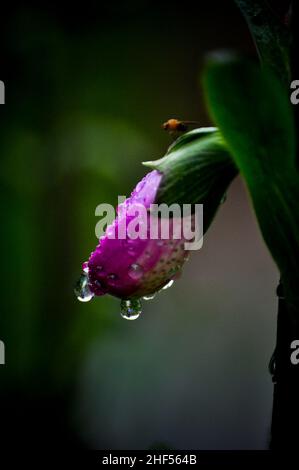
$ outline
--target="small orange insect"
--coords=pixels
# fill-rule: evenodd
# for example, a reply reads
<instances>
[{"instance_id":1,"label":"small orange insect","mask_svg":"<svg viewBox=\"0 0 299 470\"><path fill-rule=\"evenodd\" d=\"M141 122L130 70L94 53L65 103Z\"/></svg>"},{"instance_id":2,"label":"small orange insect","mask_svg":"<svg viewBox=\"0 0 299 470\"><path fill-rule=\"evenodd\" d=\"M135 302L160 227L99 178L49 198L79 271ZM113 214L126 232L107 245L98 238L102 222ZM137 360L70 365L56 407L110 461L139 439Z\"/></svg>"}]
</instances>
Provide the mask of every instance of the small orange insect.
<instances>
[{"instance_id":1,"label":"small orange insect","mask_svg":"<svg viewBox=\"0 0 299 470\"><path fill-rule=\"evenodd\" d=\"M177 119L171 118L173 119L170 119L166 122L162 124L162 128L167 131L171 134L178 133L182 133L187 131L189 127L197 126L200 124L196 121L181 121Z\"/></svg>"}]
</instances>

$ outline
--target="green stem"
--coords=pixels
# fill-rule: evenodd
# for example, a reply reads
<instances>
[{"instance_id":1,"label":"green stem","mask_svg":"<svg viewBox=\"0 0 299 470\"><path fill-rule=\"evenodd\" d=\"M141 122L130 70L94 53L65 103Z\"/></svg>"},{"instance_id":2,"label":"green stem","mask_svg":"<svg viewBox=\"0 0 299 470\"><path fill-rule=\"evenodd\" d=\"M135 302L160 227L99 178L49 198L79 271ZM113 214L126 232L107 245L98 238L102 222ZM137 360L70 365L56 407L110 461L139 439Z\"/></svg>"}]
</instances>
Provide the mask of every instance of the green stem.
<instances>
[{"instance_id":1,"label":"green stem","mask_svg":"<svg viewBox=\"0 0 299 470\"><path fill-rule=\"evenodd\" d=\"M275 369L274 378L274 390L272 420L271 435L271 440L270 445L271 449L296 449L298 444L299 403L298 404L299 390L299 365L292 364L291 359L291 343L295 340L299 340L299 322L294 321L294 318L299 317L299 309L296 311L289 305L284 296L282 285L278 288L279 303L279 307L277 323L277 341L274 356ZM292 21L294 36L291 55L292 79L299 79L298 57L296 55L296 48L298 32L299 10L297 2L293 2ZM299 105L295 109L295 120L297 139L299 134ZM299 153L297 147L297 162L299 162ZM295 280L298 286L299 281L298 276Z\"/></svg>"}]
</instances>

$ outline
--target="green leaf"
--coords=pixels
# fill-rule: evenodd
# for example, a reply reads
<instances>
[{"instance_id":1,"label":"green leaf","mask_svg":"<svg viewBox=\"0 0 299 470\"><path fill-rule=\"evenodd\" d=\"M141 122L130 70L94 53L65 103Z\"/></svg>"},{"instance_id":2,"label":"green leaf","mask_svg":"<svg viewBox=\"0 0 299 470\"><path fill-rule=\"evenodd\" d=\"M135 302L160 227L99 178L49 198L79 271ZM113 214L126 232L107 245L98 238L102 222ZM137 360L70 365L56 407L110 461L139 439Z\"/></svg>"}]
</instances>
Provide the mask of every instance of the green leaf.
<instances>
[{"instance_id":1,"label":"green leaf","mask_svg":"<svg viewBox=\"0 0 299 470\"><path fill-rule=\"evenodd\" d=\"M279 20L265 0L235 0L237 4L244 16L247 22L253 38L262 64L272 69L279 79L286 85L290 82L290 49L291 37L289 29Z\"/></svg>"},{"instance_id":2,"label":"green leaf","mask_svg":"<svg viewBox=\"0 0 299 470\"><path fill-rule=\"evenodd\" d=\"M214 128L200 128L187 133L175 141L163 158L152 162L145 162L144 164L163 173L163 177L157 194L156 203L165 203L169 205L173 203L186 204L203 204L204 232L208 228L219 206L225 195L227 188L238 172L228 152L220 133Z\"/></svg>"},{"instance_id":3,"label":"green leaf","mask_svg":"<svg viewBox=\"0 0 299 470\"><path fill-rule=\"evenodd\" d=\"M252 63L227 56L213 56L208 62L204 76L204 83L208 104L213 118L218 125L237 166L246 181L263 236L280 270L287 294L294 304L299 305L298 283L299 274L299 179L295 157L296 153L294 119L287 94L281 84L269 70L261 69Z\"/></svg>"}]
</instances>

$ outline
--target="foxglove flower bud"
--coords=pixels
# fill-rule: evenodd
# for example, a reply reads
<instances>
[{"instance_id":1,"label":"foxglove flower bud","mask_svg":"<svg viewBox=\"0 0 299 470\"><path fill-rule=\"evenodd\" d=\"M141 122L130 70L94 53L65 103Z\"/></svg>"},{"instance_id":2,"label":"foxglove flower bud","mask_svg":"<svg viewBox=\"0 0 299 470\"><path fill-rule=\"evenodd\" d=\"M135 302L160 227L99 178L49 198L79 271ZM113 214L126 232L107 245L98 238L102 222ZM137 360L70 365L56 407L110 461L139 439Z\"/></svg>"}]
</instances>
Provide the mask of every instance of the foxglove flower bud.
<instances>
[{"instance_id":1,"label":"foxglove flower bud","mask_svg":"<svg viewBox=\"0 0 299 470\"><path fill-rule=\"evenodd\" d=\"M78 286L77 293L80 300L89 300L94 295L98 296L109 294L125 300L122 306L124 317L130 308L132 299L151 298L156 292L170 284L174 277L181 269L187 256L184 244L186 240L183 235L178 238L174 238L177 218L172 220L160 218L150 212L146 214L147 223L146 238L139 237L135 239L130 238L128 231L129 224L134 218L134 209L142 205L148 210L154 201L162 176L160 172L154 170L146 175L138 184L128 199L117 208L117 216L111 225L107 227L106 232L100 239L98 245L87 262L83 264L83 274ZM150 225L155 219L158 226L158 232L159 238L151 239L150 232ZM161 238L161 230L164 223L169 223L169 239ZM126 229L126 236L123 240L117 236L122 223ZM110 238L111 231L114 230L115 238ZM135 306L133 317L135 310L140 307Z\"/></svg>"},{"instance_id":2,"label":"foxglove flower bud","mask_svg":"<svg viewBox=\"0 0 299 470\"><path fill-rule=\"evenodd\" d=\"M209 201L210 194L211 208L209 215L209 221L215 212L228 185L236 173L235 167L229 170L230 166L227 161L227 152L219 141L219 136L215 129L206 129L198 133L191 133L178 141L177 145L172 146L164 159L157 162L157 168L150 172L139 182L129 198L118 206L116 219L107 227L104 235L100 237L99 243L87 262L83 263L83 273L75 290L79 300L88 302L92 297L108 294L122 299L121 310L122 316L129 319L136 319L141 312L139 298L151 299L156 292L173 284L173 279L179 275L183 265L188 257L187 247L195 232L195 215L187 214L189 229L186 234L185 213L178 216L174 213L172 218L158 217L152 210L152 204L166 202L170 205L178 202L182 205L184 201L190 205L203 202L202 191L195 186L201 187L200 181L192 181L191 160L196 180L203 171L204 189L204 202ZM141 206L145 211L145 217L136 225L146 225L144 230L137 230L140 235L131 237L130 226ZM214 171L217 164L221 167L223 184L217 184ZM174 171L170 171L168 166L163 164L166 158ZM175 186L177 187L179 200L175 201ZM210 159L213 170L206 171ZM156 227L155 236L152 236L152 226ZM207 187L207 177L211 179L212 183ZM119 236L125 227L125 236ZM181 163L177 164L177 159L182 156ZM148 166L155 166L156 162L150 162ZM168 206L168 216L173 210ZM184 158L184 144L186 148L186 158ZM199 138L204 142L198 145ZM161 161L161 171L158 167Z\"/></svg>"}]
</instances>

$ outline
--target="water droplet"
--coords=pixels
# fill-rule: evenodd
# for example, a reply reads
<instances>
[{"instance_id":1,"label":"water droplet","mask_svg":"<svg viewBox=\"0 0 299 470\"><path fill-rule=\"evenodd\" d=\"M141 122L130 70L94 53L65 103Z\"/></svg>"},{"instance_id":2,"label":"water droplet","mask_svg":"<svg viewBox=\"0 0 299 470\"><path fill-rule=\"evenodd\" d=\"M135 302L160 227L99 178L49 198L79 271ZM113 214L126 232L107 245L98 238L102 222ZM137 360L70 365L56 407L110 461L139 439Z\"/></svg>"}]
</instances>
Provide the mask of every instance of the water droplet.
<instances>
[{"instance_id":1,"label":"water droplet","mask_svg":"<svg viewBox=\"0 0 299 470\"><path fill-rule=\"evenodd\" d=\"M145 296L142 298L145 300L150 300L154 299L156 294L150 294Z\"/></svg>"},{"instance_id":2,"label":"water droplet","mask_svg":"<svg viewBox=\"0 0 299 470\"><path fill-rule=\"evenodd\" d=\"M94 295L91 291L89 287L89 280L88 275L85 273L80 276L80 277L74 289L75 295L76 295L78 300L82 302L86 302L90 301L93 297Z\"/></svg>"},{"instance_id":3,"label":"water droplet","mask_svg":"<svg viewBox=\"0 0 299 470\"><path fill-rule=\"evenodd\" d=\"M135 280L139 279L142 275L143 273L143 269L139 264L135 263L131 264L133 265L130 265L128 274L129 274L130 277Z\"/></svg>"},{"instance_id":4,"label":"water droplet","mask_svg":"<svg viewBox=\"0 0 299 470\"><path fill-rule=\"evenodd\" d=\"M112 286L118 279L118 276L116 274L112 273L111 273L107 275L107 279Z\"/></svg>"},{"instance_id":5,"label":"water droplet","mask_svg":"<svg viewBox=\"0 0 299 470\"><path fill-rule=\"evenodd\" d=\"M140 299L130 299L128 300L122 300L121 303L121 316L125 319L130 320L134 320L138 318L142 311Z\"/></svg>"},{"instance_id":6,"label":"water droplet","mask_svg":"<svg viewBox=\"0 0 299 470\"><path fill-rule=\"evenodd\" d=\"M169 288L174 284L174 280L170 280L165 286L163 286L161 290L165 290Z\"/></svg>"}]
</instances>

